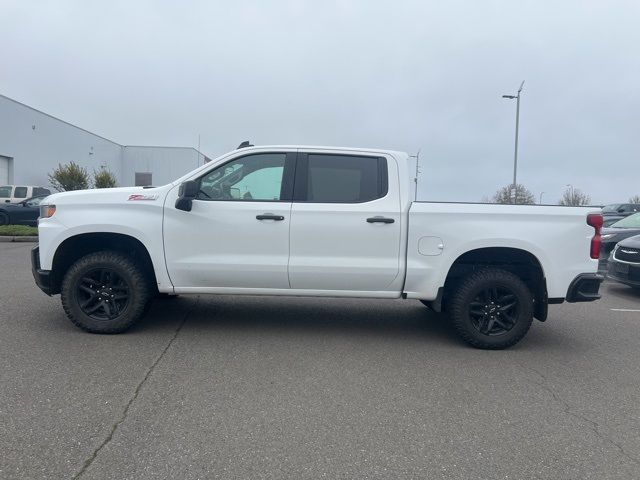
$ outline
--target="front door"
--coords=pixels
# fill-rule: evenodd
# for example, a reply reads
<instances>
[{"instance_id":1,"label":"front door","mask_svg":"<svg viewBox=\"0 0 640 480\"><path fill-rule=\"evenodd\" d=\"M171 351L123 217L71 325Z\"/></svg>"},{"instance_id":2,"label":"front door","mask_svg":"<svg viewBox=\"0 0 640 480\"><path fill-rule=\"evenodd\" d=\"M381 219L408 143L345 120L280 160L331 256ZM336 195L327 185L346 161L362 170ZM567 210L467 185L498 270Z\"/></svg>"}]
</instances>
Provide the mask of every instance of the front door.
<instances>
[{"instance_id":1,"label":"front door","mask_svg":"<svg viewBox=\"0 0 640 480\"><path fill-rule=\"evenodd\" d=\"M345 155L310 151L299 153L291 218L289 274L292 289L346 292L377 292L398 290L395 281L400 271L401 222L397 167L393 158L359 155Z\"/></svg>"},{"instance_id":2,"label":"front door","mask_svg":"<svg viewBox=\"0 0 640 480\"><path fill-rule=\"evenodd\" d=\"M238 157L209 171L199 178L200 191L189 212L176 209L177 187L169 193L165 207L164 232L166 261L169 276L177 291L201 290L205 288L221 292L242 289L289 289L287 269L289 250L289 234L293 171L295 164L295 152L270 153L254 153Z\"/></svg>"}]
</instances>

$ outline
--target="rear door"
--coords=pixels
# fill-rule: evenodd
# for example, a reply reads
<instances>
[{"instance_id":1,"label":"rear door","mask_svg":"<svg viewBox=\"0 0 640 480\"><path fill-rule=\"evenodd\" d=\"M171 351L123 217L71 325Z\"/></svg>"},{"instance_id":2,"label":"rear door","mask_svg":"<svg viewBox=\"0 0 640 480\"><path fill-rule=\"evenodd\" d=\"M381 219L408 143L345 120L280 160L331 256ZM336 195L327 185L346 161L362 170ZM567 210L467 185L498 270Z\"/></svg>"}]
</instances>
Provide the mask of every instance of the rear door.
<instances>
[{"instance_id":1,"label":"rear door","mask_svg":"<svg viewBox=\"0 0 640 480\"><path fill-rule=\"evenodd\" d=\"M301 151L298 155L290 231L289 281L292 289L348 291L357 292L391 291L393 283L400 271L399 257L401 232L400 199L398 193L398 173L395 159L382 156L363 154L339 154L328 151Z\"/></svg>"}]
</instances>

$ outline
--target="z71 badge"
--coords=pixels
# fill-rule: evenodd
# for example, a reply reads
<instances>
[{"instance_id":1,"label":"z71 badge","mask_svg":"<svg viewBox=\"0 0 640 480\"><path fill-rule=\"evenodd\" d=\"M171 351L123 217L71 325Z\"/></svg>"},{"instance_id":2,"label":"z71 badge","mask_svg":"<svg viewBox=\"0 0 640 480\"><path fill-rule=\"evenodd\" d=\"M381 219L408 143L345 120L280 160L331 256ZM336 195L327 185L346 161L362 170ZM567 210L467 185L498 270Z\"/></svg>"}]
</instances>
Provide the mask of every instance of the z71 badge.
<instances>
[{"instance_id":1,"label":"z71 badge","mask_svg":"<svg viewBox=\"0 0 640 480\"><path fill-rule=\"evenodd\" d=\"M158 195L154 194L153 195L137 194L133 194L129 196L128 201L155 201L158 197Z\"/></svg>"}]
</instances>

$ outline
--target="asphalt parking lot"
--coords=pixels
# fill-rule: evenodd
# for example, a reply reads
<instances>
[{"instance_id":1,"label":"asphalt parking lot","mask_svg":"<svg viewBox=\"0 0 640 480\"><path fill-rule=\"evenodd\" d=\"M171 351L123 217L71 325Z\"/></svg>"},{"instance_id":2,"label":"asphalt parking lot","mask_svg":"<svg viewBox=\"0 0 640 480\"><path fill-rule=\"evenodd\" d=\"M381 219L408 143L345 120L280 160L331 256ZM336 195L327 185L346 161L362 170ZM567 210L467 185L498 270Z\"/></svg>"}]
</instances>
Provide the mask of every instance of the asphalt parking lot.
<instances>
[{"instance_id":1,"label":"asphalt parking lot","mask_svg":"<svg viewBox=\"0 0 640 480\"><path fill-rule=\"evenodd\" d=\"M640 478L640 295L623 286L605 284L603 300L593 304L555 306L545 324L536 321L526 339L510 350L496 352L473 350L459 341L444 317L428 312L419 302L328 299L238 297L187 297L155 301L144 321L128 334L112 336L87 335L74 327L64 316L58 297L48 298L35 287L30 273L28 244L0 243L0 479L83 479L310 478L621 479Z\"/></svg>"}]
</instances>

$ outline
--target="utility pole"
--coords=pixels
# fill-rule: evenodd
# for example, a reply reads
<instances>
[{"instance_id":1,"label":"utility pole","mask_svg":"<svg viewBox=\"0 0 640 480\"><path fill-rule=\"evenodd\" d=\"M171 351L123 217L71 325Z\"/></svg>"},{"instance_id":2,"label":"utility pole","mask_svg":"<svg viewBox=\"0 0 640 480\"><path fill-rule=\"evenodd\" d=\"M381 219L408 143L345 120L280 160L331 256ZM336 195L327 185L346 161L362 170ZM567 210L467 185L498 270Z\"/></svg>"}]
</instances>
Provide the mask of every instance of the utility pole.
<instances>
[{"instance_id":1,"label":"utility pole","mask_svg":"<svg viewBox=\"0 0 640 480\"><path fill-rule=\"evenodd\" d=\"M516 105L517 103L516 112L515 141L514 158L513 181L512 185L514 192L514 204L517 203L517 167L518 151L519 129L519 121L520 99L523 86L525 82L523 80L518 90L516 95L503 95L502 98L512 99L516 99Z\"/></svg>"}]
</instances>

